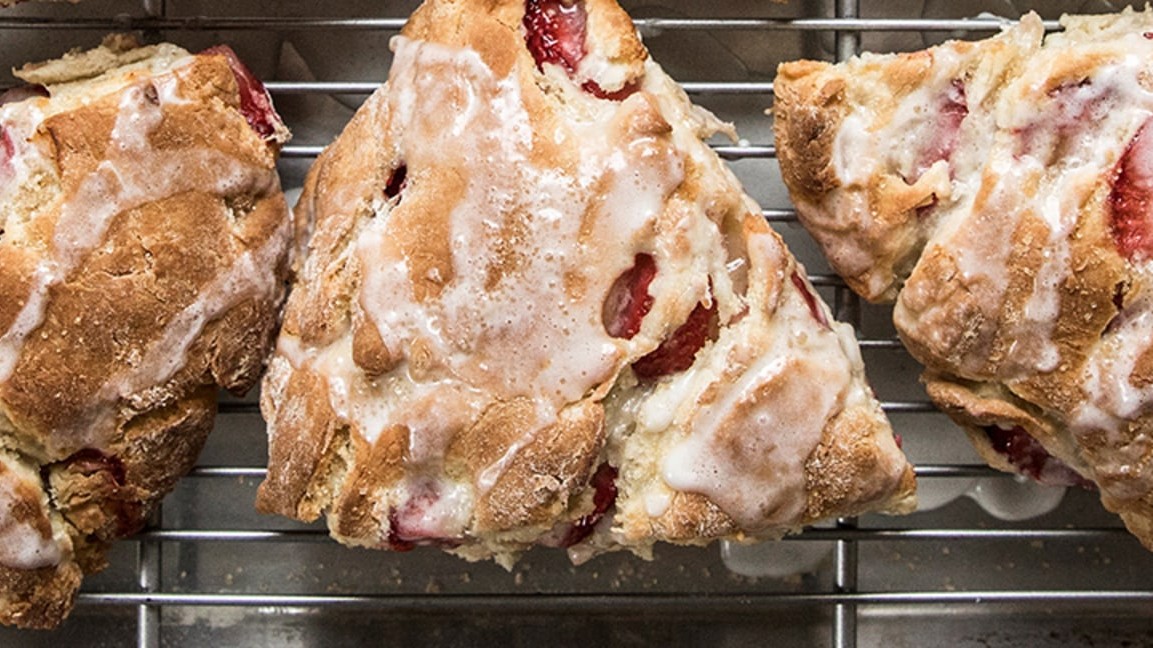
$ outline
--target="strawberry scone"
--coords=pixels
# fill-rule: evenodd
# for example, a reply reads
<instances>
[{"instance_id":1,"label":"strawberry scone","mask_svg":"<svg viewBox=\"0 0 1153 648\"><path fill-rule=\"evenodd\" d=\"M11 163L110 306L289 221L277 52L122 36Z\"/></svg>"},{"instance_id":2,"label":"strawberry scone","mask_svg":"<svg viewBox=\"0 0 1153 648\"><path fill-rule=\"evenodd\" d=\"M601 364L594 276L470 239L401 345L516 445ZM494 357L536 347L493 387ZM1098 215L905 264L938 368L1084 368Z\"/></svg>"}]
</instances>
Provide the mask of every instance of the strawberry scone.
<instances>
[{"instance_id":1,"label":"strawberry scone","mask_svg":"<svg viewBox=\"0 0 1153 648\"><path fill-rule=\"evenodd\" d=\"M429 543L470 559L493 558L507 565L532 544L567 547L576 561L619 547L647 556L656 541L701 545L711 540L775 538L822 518L874 510L905 512L913 506L913 473L867 385L852 330L833 320L796 263L724 164L701 140L732 129L694 105L648 56L628 17L612 0L508 0L486 3L428 0L393 41L394 58L388 83L372 96L310 171L296 216L316 224L263 388L262 409L269 423L271 466L257 498L260 509L310 521L324 514L334 537L351 545L400 550Z\"/></svg>"},{"instance_id":2,"label":"strawberry scone","mask_svg":"<svg viewBox=\"0 0 1153 648\"><path fill-rule=\"evenodd\" d=\"M1040 19L1031 13L996 37L974 43L954 42L924 51L897 55L864 55L839 65L805 61L781 65L776 85L775 125L782 172L801 218L850 285L870 301L895 300L894 323L910 352L928 368L923 376L932 399L966 428L981 454L995 467L1022 472L1049 483L1097 486L1105 507L1116 512L1147 547L1153 548L1153 192L1153 12L1126 11L1113 15L1064 17L1063 31L1045 36Z\"/></svg>"},{"instance_id":3,"label":"strawberry scone","mask_svg":"<svg viewBox=\"0 0 1153 648\"><path fill-rule=\"evenodd\" d=\"M275 169L278 149L287 134L261 86L226 47L194 55L168 44L137 48L128 38L110 37L101 47L16 71L29 86L0 95L0 623L50 628L69 613L83 574L102 569L109 542L140 530L156 503L192 465L213 423L218 388L243 391L254 385L272 341L287 274L292 224Z\"/></svg>"}]
</instances>

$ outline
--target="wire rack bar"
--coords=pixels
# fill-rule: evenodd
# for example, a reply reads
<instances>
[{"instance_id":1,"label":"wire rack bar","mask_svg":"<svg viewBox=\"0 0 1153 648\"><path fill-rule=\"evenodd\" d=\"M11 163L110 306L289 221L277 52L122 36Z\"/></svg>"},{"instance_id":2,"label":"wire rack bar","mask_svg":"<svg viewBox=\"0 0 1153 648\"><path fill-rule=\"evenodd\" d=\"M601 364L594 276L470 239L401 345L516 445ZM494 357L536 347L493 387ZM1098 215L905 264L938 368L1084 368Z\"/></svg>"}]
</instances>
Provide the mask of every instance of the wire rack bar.
<instances>
[{"instance_id":1,"label":"wire rack bar","mask_svg":"<svg viewBox=\"0 0 1153 648\"><path fill-rule=\"evenodd\" d=\"M775 159L777 155L775 146L767 145L712 145L711 148L724 159L732 161L743 159Z\"/></svg>"},{"instance_id":2,"label":"wire rack bar","mask_svg":"<svg viewBox=\"0 0 1153 648\"><path fill-rule=\"evenodd\" d=\"M858 544L842 535L836 541L834 552L834 592L839 593L851 593L857 590L859 567ZM835 32L837 61L844 61L857 53L860 47L861 33L844 29L844 24L857 18L859 14L859 0L837 0L835 10L838 26ZM857 648L857 606L849 603L837 603L834 608L832 643L835 648ZM837 520L837 532L852 532L857 526L855 517ZM860 330L860 313L859 302L854 302L855 328ZM843 290L838 287L837 294L842 294Z\"/></svg>"},{"instance_id":3,"label":"wire rack bar","mask_svg":"<svg viewBox=\"0 0 1153 648\"><path fill-rule=\"evenodd\" d=\"M104 18L91 18L16 16L0 18L0 29L21 30L88 30L285 31L325 30L334 31L399 31L407 19L388 17L366 18L278 17L208 17L204 16L168 17L122 15ZM857 32L884 31L892 32L907 31L981 33L996 32L1014 21L998 19L853 18L764 18L760 19L710 18L654 18L634 19L635 26L647 37L666 31L824 31ZM1061 28L1058 21L1043 21L1047 31Z\"/></svg>"},{"instance_id":4,"label":"wire rack bar","mask_svg":"<svg viewBox=\"0 0 1153 648\"><path fill-rule=\"evenodd\" d=\"M836 540L834 548L834 590L836 594L857 593L859 557L858 544L853 540L843 536ZM838 602L834 607L833 632L833 644L835 648L855 648L857 641L857 605L849 602ZM856 529L856 521L853 517L837 521L837 532L850 531Z\"/></svg>"},{"instance_id":5,"label":"wire rack bar","mask_svg":"<svg viewBox=\"0 0 1153 648\"><path fill-rule=\"evenodd\" d=\"M775 146L767 145L711 145L712 150L726 160L755 159L775 159L777 154ZM317 145L286 145L281 150L280 156L287 159L315 158L323 151L324 147Z\"/></svg>"},{"instance_id":6,"label":"wire rack bar","mask_svg":"<svg viewBox=\"0 0 1153 648\"><path fill-rule=\"evenodd\" d=\"M904 351L904 347L899 339L866 339L858 339L859 346L864 350L881 350Z\"/></svg>"},{"instance_id":7,"label":"wire rack bar","mask_svg":"<svg viewBox=\"0 0 1153 648\"><path fill-rule=\"evenodd\" d=\"M161 590L161 575L162 565L161 554L162 548L159 541L143 538L138 545L136 570L138 587L144 592L151 593ZM146 603L140 603L137 608L137 647L142 648L159 648L160 644L161 612L160 608ZM160 511L154 516L153 523L159 524Z\"/></svg>"},{"instance_id":8,"label":"wire rack bar","mask_svg":"<svg viewBox=\"0 0 1153 648\"><path fill-rule=\"evenodd\" d=\"M983 464L923 464L916 467L915 471L918 477L939 478L997 477L1014 477L1010 474L998 471ZM194 468L187 477L200 478L240 478L263 479L266 475L266 469L262 467L214 466L203 466Z\"/></svg>"},{"instance_id":9,"label":"wire rack bar","mask_svg":"<svg viewBox=\"0 0 1153 648\"><path fill-rule=\"evenodd\" d=\"M718 155L728 160L751 159L774 159L776 155L776 147L767 145L715 145L711 147ZM324 147L317 145L286 145L281 150L280 156L287 159L316 158L323 151Z\"/></svg>"},{"instance_id":10,"label":"wire rack bar","mask_svg":"<svg viewBox=\"0 0 1153 648\"><path fill-rule=\"evenodd\" d=\"M809 273L808 280L816 286L826 286L838 288L846 287L846 285L843 279L837 275L824 273Z\"/></svg>"},{"instance_id":11,"label":"wire rack bar","mask_svg":"<svg viewBox=\"0 0 1153 648\"><path fill-rule=\"evenodd\" d=\"M529 594L475 595L440 594L436 596L406 595L309 595L210 593L81 593L76 601L80 605L120 606L134 605L254 607L270 611L289 608L363 608L426 614L498 614L503 616L529 614L666 615L673 613L716 618L744 617L782 606L797 605L901 605L1014 604L1029 603L1051 605L1066 603L1153 604L1153 590L982 590L978 591L924 591L813 593L711 593L688 597L675 594L638 594L622 593L611 596L580 594L533 593Z\"/></svg>"},{"instance_id":12,"label":"wire rack bar","mask_svg":"<svg viewBox=\"0 0 1153 648\"><path fill-rule=\"evenodd\" d=\"M929 413L939 411L930 401L881 401L882 409L889 413ZM260 413L258 404L253 403L221 403L218 407L220 413L233 415L244 414L256 415ZM879 348L900 350L900 347L895 347L883 341L876 345L860 345L864 348Z\"/></svg>"},{"instance_id":13,"label":"wire rack bar","mask_svg":"<svg viewBox=\"0 0 1153 648\"><path fill-rule=\"evenodd\" d=\"M930 402L926 400L883 400L880 407L889 413L920 414L936 412L936 407ZM241 414L258 415L261 411L261 407L253 402L222 402L217 406L221 414L237 415ZM891 349L891 351L903 351L903 347L888 340L862 340L860 347L865 348L874 348ZM813 281L815 285L828 285L818 281ZM872 344L864 344L864 342L872 342Z\"/></svg>"},{"instance_id":14,"label":"wire rack bar","mask_svg":"<svg viewBox=\"0 0 1153 648\"><path fill-rule=\"evenodd\" d=\"M362 95L369 95L381 86L379 81L268 81L264 85L274 95L323 94ZM686 82L679 84L687 93L698 95L771 95L773 91L773 82Z\"/></svg>"},{"instance_id":15,"label":"wire rack bar","mask_svg":"<svg viewBox=\"0 0 1153 648\"><path fill-rule=\"evenodd\" d=\"M788 223L795 223L797 219L796 209L785 208L783 209L763 209L762 214L769 222Z\"/></svg>"},{"instance_id":16,"label":"wire rack bar","mask_svg":"<svg viewBox=\"0 0 1153 648\"><path fill-rule=\"evenodd\" d=\"M858 528L847 524L833 529L817 528L807 529L802 533L785 537L786 542L831 541L873 542L884 541L934 541L980 542L1081 541L1124 540L1132 537L1123 529L1118 527L1062 529L974 529L970 528L948 529L890 529ZM330 538L325 528L289 530L154 529L146 530L133 537L138 540L152 542L292 543L330 542Z\"/></svg>"},{"instance_id":17,"label":"wire rack bar","mask_svg":"<svg viewBox=\"0 0 1153 648\"><path fill-rule=\"evenodd\" d=\"M996 470L984 464L922 464L915 467L915 473L920 478L987 478L991 477L1004 478L1016 478L1011 474ZM266 469L261 467L215 466L203 466L194 468L187 477L199 478L263 479L266 475Z\"/></svg>"}]
</instances>

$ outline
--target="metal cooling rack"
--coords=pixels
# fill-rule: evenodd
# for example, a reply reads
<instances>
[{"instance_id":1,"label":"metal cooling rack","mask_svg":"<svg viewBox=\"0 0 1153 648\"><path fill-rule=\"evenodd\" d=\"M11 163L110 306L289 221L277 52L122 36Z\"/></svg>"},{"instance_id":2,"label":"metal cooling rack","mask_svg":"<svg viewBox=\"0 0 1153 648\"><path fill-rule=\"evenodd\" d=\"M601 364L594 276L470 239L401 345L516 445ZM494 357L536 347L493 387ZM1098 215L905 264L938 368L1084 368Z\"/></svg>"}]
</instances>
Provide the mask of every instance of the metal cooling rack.
<instances>
[{"instance_id":1,"label":"metal cooling rack","mask_svg":"<svg viewBox=\"0 0 1153 648\"><path fill-rule=\"evenodd\" d=\"M954 441L961 436L927 401L915 380L919 369L903 350L888 324L889 310L862 304L823 264L782 192L769 126L759 111L771 104L773 66L760 64L734 74L729 68L715 68L682 83L692 96L757 139L715 146L764 206L764 216L785 236L840 319L856 326L873 384L917 465L922 490L961 483L949 504L907 517L843 519L779 543L779 547L832 549L802 573L751 577L728 570L715 549L661 548L651 564L628 556L606 556L575 570L554 553L533 552L511 573L422 550L406 555L348 550L330 541L324 529L258 516L251 508L255 485L262 479L265 446L255 398L221 398L219 424L200 464L178 488L146 531L114 548L110 569L87 580L72 619L50 634L0 630L0 646L362 645L396 639L398 643L473 645L497 642L519 645L836 645L1074 645L1133 638L1132 645L1146 645L1145 620L1153 618L1153 592L1147 584L1153 560L1088 493L1070 492L1054 513L1004 523L961 494L986 485L1014 488L1014 479L987 468ZM271 38L281 45L317 36L341 47L367 39L377 47L400 28L414 4L334 3L90 0L78 6L29 4L0 11L0 63L10 66L93 42L106 31L130 31L195 47L209 39L240 45ZM776 60L806 56L842 60L864 49L910 49L930 44L925 38L982 36L998 29L998 20L930 15L929 1L808 0L784 5L732 0L696 10L692 2L666 3L672 10L625 3L655 54L695 47L774 48ZM308 78L279 77L275 65L261 73L278 105L300 105L283 111L293 130L313 133L283 150L285 186L293 185L336 130L302 124L333 108L349 110L378 86L384 67L357 79L337 71Z\"/></svg>"}]
</instances>

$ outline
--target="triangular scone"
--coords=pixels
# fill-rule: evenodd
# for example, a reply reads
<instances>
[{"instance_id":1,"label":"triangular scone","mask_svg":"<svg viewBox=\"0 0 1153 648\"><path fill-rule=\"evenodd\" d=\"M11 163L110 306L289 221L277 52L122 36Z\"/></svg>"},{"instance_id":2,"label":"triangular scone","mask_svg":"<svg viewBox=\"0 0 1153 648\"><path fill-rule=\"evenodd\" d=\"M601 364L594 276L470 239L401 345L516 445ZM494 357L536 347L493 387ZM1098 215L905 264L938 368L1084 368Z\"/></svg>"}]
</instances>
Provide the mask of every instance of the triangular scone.
<instances>
[{"instance_id":1,"label":"triangular scone","mask_svg":"<svg viewBox=\"0 0 1153 648\"><path fill-rule=\"evenodd\" d=\"M212 426L220 387L242 392L254 385L273 341L289 267L292 221L276 173L277 152L287 133L263 89L226 47L193 55L169 43L137 48L131 38L111 37L99 48L23 68L16 73L31 85L0 94L0 623L50 628L69 613L83 574L102 569L110 542L140 530L158 502L192 466Z\"/></svg>"},{"instance_id":2,"label":"triangular scone","mask_svg":"<svg viewBox=\"0 0 1153 648\"><path fill-rule=\"evenodd\" d=\"M913 475L865 378L851 328L833 322L798 266L722 162L701 140L727 128L698 107L648 57L627 15L612 1L471 3L431 0L418 9L394 44L389 82L371 97L311 170L297 215L316 223L264 386L262 409L269 423L271 463L257 500L260 509L310 521L325 512L333 535L347 544L398 549L433 543L470 558L495 557L506 564L531 544L578 547L575 557L621 546L646 555L654 542L703 543L714 538L773 538L821 518L870 510L909 511L913 501Z\"/></svg>"},{"instance_id":3,"label":"triangular scone","mask_svg":"<svg viewBox=\"0 0 1153 648\"><path fill-rule=\"evenodd\" d=\"M892 56L865 55L838 66L804 61L782 65L776 84L776 132L782 170L802 221L820 242L838 271L867 299L896 301L894 321L910 352L927 366L925 378L931 397L965 427L984 456L997 468L1018 470L1050 483L1096 483L1106 507L1119 513L1133 533L1153 549L1153 344L1153 13L1127 11L1113 15L1063 18L1064 31L1044 37L1041 21L1032 13L994 38L974 43L949 43L926 51Z\"/></svg>"}]
</instances>

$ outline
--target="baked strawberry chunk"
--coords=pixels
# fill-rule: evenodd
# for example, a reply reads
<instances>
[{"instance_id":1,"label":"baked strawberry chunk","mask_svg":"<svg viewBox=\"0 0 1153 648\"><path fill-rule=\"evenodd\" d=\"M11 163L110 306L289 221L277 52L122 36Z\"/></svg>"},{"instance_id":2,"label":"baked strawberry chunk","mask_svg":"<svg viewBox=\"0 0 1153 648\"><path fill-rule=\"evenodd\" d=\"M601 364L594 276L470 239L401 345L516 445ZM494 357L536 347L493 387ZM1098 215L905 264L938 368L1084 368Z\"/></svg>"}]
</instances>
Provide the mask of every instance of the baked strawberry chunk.
<instances>
[{"instance_id":1,"label":"baked strawberry chunk","mask_svg":"<svg viewBox=\"0 0 1153 648\"><path fill-rule=\"evenodd\" d=\"M46 483L53 483L55 488L64 488L63 492L57 491L53 494L59 501L66 516L74 516L82 524L93 524L94 528L85 530L102 539L131 535L139 531L144 525L145 521L141 505L133 492L126 490L127 478L126 468L121 459L93 448L86 448L78 451L59 463L41 470ZM102 493L99 515L89 511L92 492ZM80 484L87 493L78 494L75 488ZM56 473L59 477L54 481L48 473Z\"/></svg>"},{"instance_id":2,"label":"baked strawberry chunk","mask_svg":"<svg viewBox=\"0 0 1153 648\"><path fill-rule=\"evenodd\" d=\"M583 0L526 0L524 22L526 44L540 71L545 63L552 63L561 66L571 77L576 74L581 62L586 55L587 14ZM637 90L636 83L627 83L620 90L606 91L595 80L586 80L581 85L583 90L599 98L620 102Z\"/></svg>"},{"instance_id":3,"label":"baked strawberry chunk","mask_svg":"<svg viewBox=\"0 0 1153 648\"><path fill-rule=\"evenodd\" d=\"M35 84L24 84L7 90L0 94L0 105L22 101L29 98L36 97L49 97L49 91L43 85Z\"/></svg>"},{"instance_id":4,"label":"baked strawberry chunk","mask_svg":"<svg viewBox=\"0 0 1153 648\"><path fill-rule=\"evenodd\" d=\"M582 89L598 98L613 101L622 101L635 92L639 88L635 82L626 83L621 89L615 91L608 91L603 89L597 82L589 80L582 84Z\"/></svg>"},{"instance_id":5,"label":"baked strawberry chunk","mask_svg":"<svg viewBox=\"0 0 1153 648\"><path fill-rule=\"evenodd\" d=\"M820 308L816 297L803 277L795 270L791 275L791 281L801 294L813 318L820 324L825 327L829 327L829 323L824 311Z\"/></svg>"},{"instance_id":6,"label":"baked strawberry chunk","mask_svg":"<svg viewBox=\"0 0 1153 648\"><path fill-rule=\"evenodd\" d=\"M526 9L523 22L526 32L526 43L539 69L546 63L560 64L570 74L575 72L586 53L585 44L587 16L583 2L578 1L567 3L562 0L526 0Z\"/></svg>"},{"instance_id":7,"label":"baked strawberry chunk","mask_svg":"<svg viewBox=\"0 0 1153 648\"><path fill-rule=\"evenodd\" d=\"M1119 252L1128 259L1135 261L1143 261L1153 257L1153 146L1147 133L1151 119L1145 123L1129 143L1114 171L1113 184L1108 200L1111 232Z\"/></svg>"},{"instance_id":8,"label":"baked strawberry chunk","mask_svg":"<svg viewBox=\"0 0 1153 648\"><path fill-rule=\"evenodd\" d=\"M608 511L615 503L618 493L615 482L618 475L617 469L606 463L601 465L593 476L591 482L594 489L594 510L576 521L561 540L560 547L570 547L582 541L593 533L596 526Z\"/></svg>"},{"instance_id":9,"label":"baked strawberry chunk","mask_svg":"<svg viewBox=\"0 0 1153 648\"><path fill-rule=\"evenodd\" d=\"M703 304L698 303L685 322L656 349L635 362L632 367L638 378L648 380L686 370L693 364L696 354L710 338L716 327L716 304L707 307Z\"/></svg>"},{"instance_id":10,"label":"baked strawberry chunk","mask_svg":"<svg viewBox=\"0 0 1153 648\"><path fill-rule=\"evenodd\" d=\"M996 425L984 427L984 430L990 441L994 450L1001 454L1021 473L1043 484L1054 486L1078 486L1088 489L1094 488L1094 484L1080 475L1061 460L1053 456L1035 439L1019 426L1008 429Z\"/></svg>"},{"instance_id":11,"label":"baked strawberry chunk","mask_svg":"<svg viewBox=\"0 0 1153 648\"><path fill-rule=\"evenodd\" d=\"M1053 165L1073 147L1077 146L1077 140L1096 127L1115 104L1115 89L1105 84L1095 84L1089 78L1078 81L1063 84L1048 91L1049 102L1044 103L1030 124L1015 131L1018 138L1017 158L1027 155L1035 157L1047 165Z\"/></svg>"},{"instance_id":12,"label":"baked strawberry chunk","mask_svg":"<svg viewBox=\"0 0 1153 648\"><path fill-rule=\"evenodd\" d=\"M7 129L0 123L0 184L4 183L12 177L12 159L15 153L15 146Z\"/></svg>"},{"instance_id":13,"label":"baked strawberry chunk","mask_svg":"<svg viewBox=\"0 0 1153 648\"><path fill-rule=\"evenodd\" d=\"M610 289L603 306L602 317L606 331L613 337L631 339L639 331L644 317L651 310L653 299L647 290L658 271L651 255L641 253L635 256L634 265L619 276ZM637 360L632 366L637 377L643 379L653 379L690 368L696 354L709 338L716 325L716 307L698 304L683 324L655 350Z\"/></svg>"},{"instance_id":14,"label":"baked strawberry chunk","mask_svg":"<svg viewBox=\"0 0 1153 648\"><path fill-rule=\"evenodd\" d=\"M938 161L950 159L959 141L961 124L968 115L965 87L961 80L954 80L947 91L938 101L932 137L927 147L921 151L914 166L914 181Z\"/></svg>"},{"instance_id":15,"label":"baked strawberry chunk","mask_svg":"<svg viewBox=\"0 0 1153 648\"><path fill-rule=\"evenodd\" d=\"M393 171L386 185L384 192L386 198L390 199L400 195L403 190L406 186L407 176L407 170L406 166L402 164Z\"/></svg>"},{"instance_id":16,"label":"baked strawberry chunk","mask_svg":"<svg viewBox=\"0 0 1153 648\"><path fill-rule=\"evenodd\" d=\"M642 320L652 307L653 299L647 289L656 275L656 266L653 257L647 254L642 253L635 256L634 265L619 276L611 287L603 305L602 317L605 328L609 335L616 338L631 339L640 329Z\"/></svg>"},{"instance_id":17,"label":"baked strawberry chunk","mask_svg":"<svg viewBox=\"0 0 1153 648\"><path fill-rule=\"evenodd\" d=\"M238 84L240 99L240 110L249 124L258 134L267 139L275 135L282 121L274 108L270 97L262 82L254 76L228 45L218 45L200 52L205 55L220 55L225 56Z\"/></svg>"},{"instance_id":18,"label":"baked strawberry chunk","mask_svg":"<svg viewBox=\"0 0 1153 648\"><path fill-rule=\"evenodd\" d=\"M437 505L441 503L442 494L436 484L430 480L417 480L410 486L413 490L407 499L400 507L391 509L388 516L389 528L387 539L388 547L395 551L408 551L419 545L432 545L450 547L460 544L458 539L446 537L446 533L436 512Z\"/></svg>"},{"instance_id":19,"label":"baked strawberry chunk","mask_svg":"<svg viewBox=\"0 0 1153 648\"><path fill-rule=\"evenodd\" d=\"M416 542L405 538L398 529L400 525L399 516L396 510L391 510L388 517L389 523L389 530L387 540L388 548L393 551L400 552L405 552L410 551L417 546Z\"/></svg>"},{"instance_id":20,"label":"baked strawberry chunk","mask_svg":"<svg viewBox=\"0 0 1153 648\"><path fill-rule=\"evenodd\" d=\"M13 178L13 167L12 160L16 155L16 147L11 134L4 124L0 123L0 186ZM0 105L22 101L34 97L49 97L49 92L44 86L36 84L25 84L8 90L0 94Z\"/></svg>"}]
</instances>

